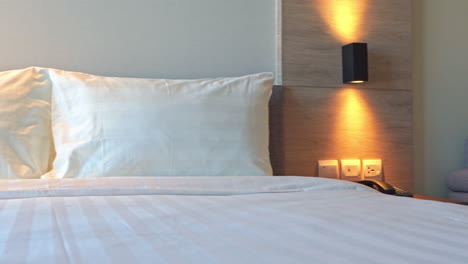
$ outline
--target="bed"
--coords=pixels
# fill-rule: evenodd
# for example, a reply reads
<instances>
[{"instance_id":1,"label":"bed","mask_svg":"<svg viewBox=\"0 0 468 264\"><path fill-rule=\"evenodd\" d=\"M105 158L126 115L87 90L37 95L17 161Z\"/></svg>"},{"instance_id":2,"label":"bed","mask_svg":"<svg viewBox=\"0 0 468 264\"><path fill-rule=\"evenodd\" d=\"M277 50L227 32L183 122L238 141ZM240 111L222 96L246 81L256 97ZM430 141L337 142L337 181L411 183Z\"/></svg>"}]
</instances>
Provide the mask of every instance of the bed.
<instances>
[{"instance_id":1,"label":"bed","mask_svg":"<svg viewBox=\"0 0 468 264\"><path fill-rule=\"evenodd\" d=\"M0 181L0 219L2 226L0 234L1 263L207 263L466 263L468 256L468 210L465 206L384 195L364 186L349 182L309 177L141 177L78 179L22 180Z\"/></svg>"},{"instance_id":2,"label":"bed","mask_svg":"<svg viewBox=\"0 0 468 264\"><path fill-rule=\"evenodd\" d=\"M459 205L385 195L365 186L350 182L312 177L273 176L268 149L268 105L274 77L267 73L231 78L192 80L137 79L106 77L34 67L0 74L0 159L0 262L5 263L370 263L466 263L468 259L468 207Z\"/></svg>"}]
</instances>

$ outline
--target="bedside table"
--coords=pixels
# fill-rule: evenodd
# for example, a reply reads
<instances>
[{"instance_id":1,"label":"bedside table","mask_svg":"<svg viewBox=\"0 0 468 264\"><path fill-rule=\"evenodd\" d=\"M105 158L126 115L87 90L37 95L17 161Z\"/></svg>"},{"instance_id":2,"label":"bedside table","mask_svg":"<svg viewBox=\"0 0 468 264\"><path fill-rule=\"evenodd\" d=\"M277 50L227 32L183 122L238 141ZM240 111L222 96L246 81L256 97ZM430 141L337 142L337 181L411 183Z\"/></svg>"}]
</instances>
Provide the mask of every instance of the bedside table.
<instances>
[{"instance_id":1,"label":"bedside table","mask_svg":"<svg viewBox=\"0 0 468 264\"><path fill-rule=\"evenodd\" d=\"M413 198L425 200L429 200L442 202L458 204L463 205L468 205L468 202L465 202L453 200L440 198L433 197L421 195L414 195Z\"/></svg>"}]
</instances>

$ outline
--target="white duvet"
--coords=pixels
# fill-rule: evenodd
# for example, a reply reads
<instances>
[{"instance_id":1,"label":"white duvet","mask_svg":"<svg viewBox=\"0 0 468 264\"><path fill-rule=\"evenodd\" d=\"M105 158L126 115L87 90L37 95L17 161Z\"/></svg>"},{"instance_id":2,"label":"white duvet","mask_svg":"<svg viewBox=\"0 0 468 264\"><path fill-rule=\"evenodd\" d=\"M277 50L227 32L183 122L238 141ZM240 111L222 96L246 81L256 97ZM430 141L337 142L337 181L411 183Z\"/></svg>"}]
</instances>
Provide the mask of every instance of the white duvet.
<instances>
[{"instance_id":1,"label":"white duvet","mask_svg":"<svg viewBox=\"0 0 468 264\"><path fill-rule=\"evenodd\" d=\"M317 178L293 177L179 177L163 178L124 178L24 180L0 181L0 263L300 263L468 263L468 207L457 205L384 195L366 187L348 182Z\"/></svg>"}]
</instances>

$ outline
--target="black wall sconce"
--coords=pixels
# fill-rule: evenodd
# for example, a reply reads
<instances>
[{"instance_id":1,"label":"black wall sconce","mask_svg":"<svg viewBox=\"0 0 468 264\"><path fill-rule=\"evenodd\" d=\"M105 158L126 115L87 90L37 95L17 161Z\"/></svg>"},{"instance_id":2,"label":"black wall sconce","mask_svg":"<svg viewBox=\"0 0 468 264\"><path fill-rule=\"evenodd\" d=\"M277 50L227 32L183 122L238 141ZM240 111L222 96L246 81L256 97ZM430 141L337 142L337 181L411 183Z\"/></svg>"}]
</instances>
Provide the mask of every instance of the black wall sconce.
<instances>
[{"instance_id":1,"label":"black wall sconce","mask_svg":"<svg viewBox=\"0 0 468 264\"><path fill-rule=\"evenodd\" d=\"M368 81L368 62L367 47L367 43L352 43L342 47L342 54L343 76L343 83L352 84L364 83L364 82Z\"/></svg>"}]
</instances>

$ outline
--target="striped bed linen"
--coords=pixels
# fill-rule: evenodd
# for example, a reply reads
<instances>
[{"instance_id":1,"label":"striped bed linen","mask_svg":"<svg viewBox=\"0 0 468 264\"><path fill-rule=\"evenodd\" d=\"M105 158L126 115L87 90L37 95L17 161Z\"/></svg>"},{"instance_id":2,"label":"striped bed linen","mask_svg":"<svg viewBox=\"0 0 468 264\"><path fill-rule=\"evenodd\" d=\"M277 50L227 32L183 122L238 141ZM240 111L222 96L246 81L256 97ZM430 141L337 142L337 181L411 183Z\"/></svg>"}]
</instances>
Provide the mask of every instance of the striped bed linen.
<instances>
[{"instance_id":1,"label":"striped bed linen","mask_svg":"<svg viewBox=\"0 0 468 264\"><path fill-rule=\"evenodd\" d=\"M318 178L300 177L181 177L166 178L129 177L125 178L18 180L0 182L0 263L7 263L468 263L468 207L452 204L383 195L369 188L349 182Z\"/></svg>"}]
</instances>

